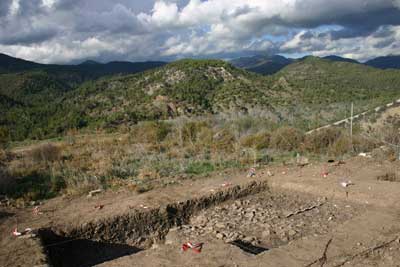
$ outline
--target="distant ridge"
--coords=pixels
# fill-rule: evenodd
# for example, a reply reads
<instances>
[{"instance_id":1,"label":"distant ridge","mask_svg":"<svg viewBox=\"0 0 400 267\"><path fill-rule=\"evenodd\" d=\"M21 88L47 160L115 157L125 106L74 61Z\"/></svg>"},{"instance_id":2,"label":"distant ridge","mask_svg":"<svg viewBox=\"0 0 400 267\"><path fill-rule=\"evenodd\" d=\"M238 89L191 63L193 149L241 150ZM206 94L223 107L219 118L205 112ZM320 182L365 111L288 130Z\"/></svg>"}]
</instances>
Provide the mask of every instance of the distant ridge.
<instances>
[{"instance_id":1,"label":"distant ridge","mask_svg":"<svg viewBox=\"0 0 400 267\"><path fill-rule=\"evenodd\" d=\"M240 68L253 72L265 75L269 75L274 74L278 72L285 67L295 62L306 60L309 58L320 58L313 56L307 56L297 59L292 59L279 55L270 56L264 55L253 55L255 56L243 57L238 58L230 61L234 66ZM361 64L356 60L342 57L334 55L329 55L331 56L322 57L322 59L338 62L346 62L348 63Z\"/></svg>"},{"instance_id":2,"label":"distant ridge","mask_svg":"<svg viewBox=\"0 0 400 267\"><path fill-rule=\"evenodd\" d=\"M116 61L103 64L92 60L87 60L77 65L68 65L46 64L41 64L17 58L4 54L0 54L0 73L10 73L37 70L42 70L54 74L58 74L66 72L71 72L78 73L82 80L93 79L105 76L117 74L132 74L162 66L168 63L157 61L141 62L130 62Z\"/></svg>"},{"instance_id":3,"label":"distant ridge","mask_svg":"<svg viewBox=\"0 0 400 267\"><path fill-rule=\"evenodd\" d=\"M266 75L273 74L277 72L286 66L292 63L294 60L278 55L271 56L259 55L248 57L243 57L231 60L230 63L236 67L245 69L249 71L257 73Z\"/></svg>"},{"instance_id":4,"label":"distant ridge","mask_svg":"<svg viewBox=\"0 0 400 267\"><path fill-rule=\"evenodd\" d=\"M102 64L98 62L93 60L87 60L83 62L77 65L98 65Z\"/></svg>"},{"instance_id":5,"label":"distant ridge","mask_svg":"<svg viewBox=\"0 0 400 267\"><path fill-rule=\"evenodd\" d=\"M334 55L330 55L330 56L323 57L323 59L327 59L332 61L343 62L353 63L360 64L358 61L353 59L347 58L342 57Z\"/></svg>"},{"instance_id":6,"label":"distant ridge","mask_svg":"<svg viewBox=\"0 0 400 267\"><path fill-rule=\"evenodd\" d=\"M29 70L36 69L44 66L44 65L29 61L17 58L12 57L8 55L0 53L0 73L8 72L12 72Z\"/></svg>"},{"instance_id":7,"label":"distant ridge","mask_svg":"<svg viewBox=\"0 0 400 267\"><path fill-rule=\"evenodd\" d=\"M369 61L365 62L365 64L370 66L382 69L390 69L388 68L396 69L400 69L400 55L392 55L388 56L378 57Z\"/></svg>"}]
</instances>

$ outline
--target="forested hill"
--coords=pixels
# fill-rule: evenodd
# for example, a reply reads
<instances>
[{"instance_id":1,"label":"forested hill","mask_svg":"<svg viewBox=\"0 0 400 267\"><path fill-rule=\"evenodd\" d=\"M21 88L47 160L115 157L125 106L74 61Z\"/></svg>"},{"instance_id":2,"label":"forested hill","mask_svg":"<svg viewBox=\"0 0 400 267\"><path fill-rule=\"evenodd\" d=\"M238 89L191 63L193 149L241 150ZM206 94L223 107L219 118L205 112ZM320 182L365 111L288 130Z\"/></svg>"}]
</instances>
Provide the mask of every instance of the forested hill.
<instances>
[{"instance_id":1,"label":"forested hill","mask_svg":"<svg viewBox=\"0 0 400 267\"><path fill-rule=\"evenodd\" d=\"M398 98L400 94L400 71L392 70L381 70L359 64L324 59L312 57L308 57L288 65L272 76L263 76L239 69L224 61L216 60L181 60L158 68L135 74L109 77L87 81L77 86L67 82L68 72L64 73L65 77L61 79L41 70L33 70L26 72L0 75L0 95L7 96L8 101L0 101L0 106L2 117L0 121L2 131L7 131L11 139L20 140L27 138L42 138L60 135L72 128L96 128L115 129L121 126L128 126L143 120L167 119L183 115L190 116L233 112L247 114L258 114L277 122L283 122L307 129L344 117L351 100L355 103L357 111L376 106Z\"/></svg>"}]
</instances>

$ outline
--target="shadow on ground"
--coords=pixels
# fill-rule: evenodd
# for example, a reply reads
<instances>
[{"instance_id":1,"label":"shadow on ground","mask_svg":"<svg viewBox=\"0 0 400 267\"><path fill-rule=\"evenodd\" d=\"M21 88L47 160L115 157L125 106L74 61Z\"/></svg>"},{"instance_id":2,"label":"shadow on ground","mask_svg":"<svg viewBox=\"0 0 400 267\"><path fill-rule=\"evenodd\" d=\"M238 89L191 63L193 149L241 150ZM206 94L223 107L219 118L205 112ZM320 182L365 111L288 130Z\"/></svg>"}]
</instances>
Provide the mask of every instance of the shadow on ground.
<instances>
[{"instance_id":1,"label":"shadow on ground","mask_svg":"<svg viewBox=\"0 0 400 267\"><path fill-rule=\"evenodd\" d=\"M134 254L142 250L138 248L124 244L115 244L83 239L70 239L53 234L50 236L42 237L44 241L46 250L53 267L87 267L92 266L121 257Z\"/></svg>"},{"instance_id":2,"label":"shadow on ground","mask_svg":"<svg viewBox=\"0 0 400 267\"><path fill-rule=\"evenodd\" d=\"M9 217L13 216L15 214L11 213L2 211L0 211L0 221L1 221L6 218Z\"/></svg>"}]
</instances>

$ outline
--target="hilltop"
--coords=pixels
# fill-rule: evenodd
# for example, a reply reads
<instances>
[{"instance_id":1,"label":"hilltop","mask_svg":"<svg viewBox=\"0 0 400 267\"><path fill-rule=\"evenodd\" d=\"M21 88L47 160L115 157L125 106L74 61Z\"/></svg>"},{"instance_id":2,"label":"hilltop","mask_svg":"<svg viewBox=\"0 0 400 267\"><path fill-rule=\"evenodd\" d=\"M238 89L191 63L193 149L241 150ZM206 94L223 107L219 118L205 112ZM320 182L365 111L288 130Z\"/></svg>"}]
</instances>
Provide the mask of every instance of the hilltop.
<instances>
[{"instance_id":1,"label":"hilltop","mask_svg":"<svg viewBox=\"0 0 400 267\"><path fill-rule=\"evenodd\" d=\"M360 63L356 60L348 58L346 58L334 55L329 55L331 56L327 56L323 57L323 59L327 59L333 61L343 62L354 63L358 64Z\"/></svg>"},{"instance_id":2,"label":"hilltop","mask_svg":"<svg viewBox=\"0 0 400 267\"><path fill-rule=\"evenodd\" d=\"M230 63L236 67L245 69L252 72L268 75L269 74L273 74L295 61L293 59L289 59L278 55L273 56L257 55L249 57L243 57L231 60Z\"/></svg>"}]
</instances>

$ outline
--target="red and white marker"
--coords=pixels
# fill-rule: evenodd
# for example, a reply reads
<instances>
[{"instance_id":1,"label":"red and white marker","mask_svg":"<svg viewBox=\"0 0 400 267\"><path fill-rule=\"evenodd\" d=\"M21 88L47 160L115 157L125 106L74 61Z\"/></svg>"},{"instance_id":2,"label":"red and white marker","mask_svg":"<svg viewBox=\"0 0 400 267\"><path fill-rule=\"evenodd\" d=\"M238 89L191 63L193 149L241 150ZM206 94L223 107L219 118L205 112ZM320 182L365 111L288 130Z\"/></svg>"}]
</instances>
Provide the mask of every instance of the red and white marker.
<instances>
[{"instance_id":1,"label":"red and white marker","mask_svg":"<svg viewBox=\"0 0 400 267\"><path fill-rule=\"evenodd\" d=\"M202 248L203 244L204 243L196 243L194 244L190 242L186 242L188 243L184 243L181 248L183 252L184 251L188 251L186 250L190 249L197 253L201 253Z\"/></svg>"}]
</instances>

